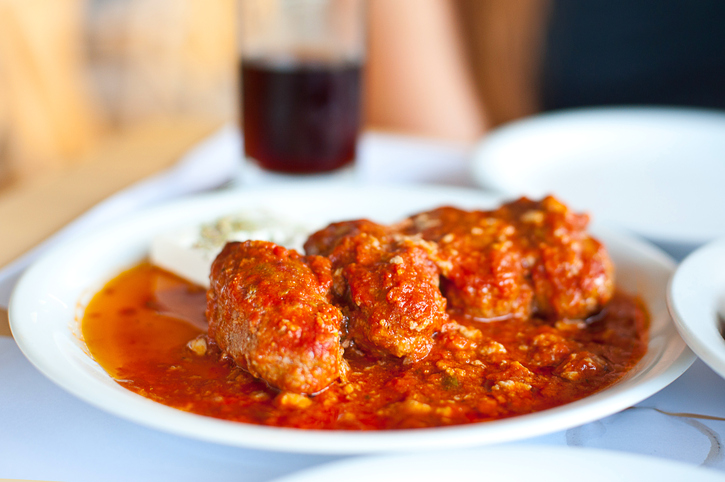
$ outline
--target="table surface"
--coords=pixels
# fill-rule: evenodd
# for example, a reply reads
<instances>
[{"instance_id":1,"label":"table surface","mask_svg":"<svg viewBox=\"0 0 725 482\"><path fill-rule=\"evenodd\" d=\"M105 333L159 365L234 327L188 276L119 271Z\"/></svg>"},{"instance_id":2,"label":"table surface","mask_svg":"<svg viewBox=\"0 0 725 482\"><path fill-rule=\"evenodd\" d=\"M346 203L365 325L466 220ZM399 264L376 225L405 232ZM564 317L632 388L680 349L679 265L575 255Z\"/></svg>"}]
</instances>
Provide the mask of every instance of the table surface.
<instances>
[{"instance_id":1,"label":"table surface","mask_svg":"<svg viewBox=\"0 0 725 482\"><path fill-rule=\"evenodd\" d=\"M24 357L11 337L0 335L0 478L81 481L171 480L188 481L205 479L212 475L216 481L236 480L265 481L345 458L340 456L310 455L271 452L224 446L180 437L146 428L110 415L71 396L40 374ZM625 411L576 428L510 444L593 447L649 455L712 468L725 472L725 452L722 448L725 425L725 381L698 359L683 376L658 393ZM466 147L427 140L382 134L368 134L362 139L359 160L354 169L336 174L342 178L352 176L361 182L429 183L473 187L469 170L469 153ZM251 169L237 172L227 189L243 188L243 184L257 183L294 182ZM0 196L0 213L4 207ZM219 142L232 142L227 137Z\"/></svg>"}]
</instances>

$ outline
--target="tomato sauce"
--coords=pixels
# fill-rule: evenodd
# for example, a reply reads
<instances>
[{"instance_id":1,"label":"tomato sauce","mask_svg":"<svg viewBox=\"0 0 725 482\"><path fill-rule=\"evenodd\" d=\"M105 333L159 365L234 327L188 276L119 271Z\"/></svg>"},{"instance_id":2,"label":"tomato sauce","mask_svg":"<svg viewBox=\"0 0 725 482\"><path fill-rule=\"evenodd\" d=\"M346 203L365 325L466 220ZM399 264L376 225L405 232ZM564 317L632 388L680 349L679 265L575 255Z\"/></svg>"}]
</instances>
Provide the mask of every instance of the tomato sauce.
<instances>
[{"instance_id":1,"label":"tomato sauce","mask_svg":"<svg viewBox=\"0 0 725 482\"><path fill-rule=\"evenodd\" d=\"M344 355L350 366L346 382L340 381L313 397L277 391L235 365L212 343L206 343L205 298L204 290L145 262L110 281L88 304L82 322L83 338L96 361L122 386L152 400L188 412L245 423L313 429L374 430L440 426L489 421L534 412L572 402L612 385L637 363L646 351L649 319L644 306L636 299L618 292L601 313L583 322L548 322L536 319L482 322L451 312L452 321L437 334L435 346L425 359L408 365L396 358L373 359L351 346Z\"/></svg>"}]
</instances>

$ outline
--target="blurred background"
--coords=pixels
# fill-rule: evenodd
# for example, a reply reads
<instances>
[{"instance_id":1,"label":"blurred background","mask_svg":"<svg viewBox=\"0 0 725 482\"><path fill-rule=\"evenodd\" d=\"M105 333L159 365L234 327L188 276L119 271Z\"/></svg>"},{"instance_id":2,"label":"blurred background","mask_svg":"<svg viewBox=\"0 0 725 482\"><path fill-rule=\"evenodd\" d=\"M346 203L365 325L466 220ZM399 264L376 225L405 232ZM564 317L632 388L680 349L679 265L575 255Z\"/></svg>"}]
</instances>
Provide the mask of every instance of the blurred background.
<instances>
[{"instance_id":1,"label":"blurred background","mask_svg":"<svg viewBox=\"0 0 725 482\"><path fill-rule=\"evenodd\" d=\"M236 120L236 0L0 0L0 185L21 182L41 173L77 162L104 136L140 125L191 118L220 124ZM472 143L490 126L537 111L533 84L546 2L537 0L495 1L421 0L369 0L369 42L365 86L365 127ZM481 25L466 25L460 19L472 14L483 19ZM478 53L469 57L469 47Z\"/></svg>"},{"instance_id":2,"label":"blurred background","mask_svg":"<svg viewBox=\"0 0 725 482\"><path fill-rule=\"evenodd\" d=\"M365 127L470 144L498 125L545 110L604 104L667 104L725 108L725 2L713 0L612 1L536 0L368 0L369 42L365 79ZM214 126L236 121L237 91L236 0L0 0L0 188L23 182L45 172L82 162L92 147L115 133L167 123L194 122Z\"/></svg>"}]
</instances>

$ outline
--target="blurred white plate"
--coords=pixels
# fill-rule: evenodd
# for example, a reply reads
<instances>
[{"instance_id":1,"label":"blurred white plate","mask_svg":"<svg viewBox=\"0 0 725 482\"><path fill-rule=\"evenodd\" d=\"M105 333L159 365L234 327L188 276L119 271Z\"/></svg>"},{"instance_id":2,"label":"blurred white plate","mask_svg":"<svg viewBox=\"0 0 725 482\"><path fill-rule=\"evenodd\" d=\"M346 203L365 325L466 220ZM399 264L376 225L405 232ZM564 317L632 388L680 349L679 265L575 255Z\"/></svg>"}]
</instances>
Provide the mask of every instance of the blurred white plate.
<instances>
[{"instance_id":1,"label":"blurred white plate","mask_svg":"<svg viewBox=\"0 0 725 482\"><path fill-rule=\"evenodd\" d=\"M473 190L413 187L377 187L333 186L328 184L244 190L188 199L145 211L117 222L113 226L60 245L27 271L13 293L9 311L11 327L18 346L33 364L54 382L80 398L104 410L141 424L177 434L230 445L300 452L333 453L355 453L401 451L480 445L520 439L567 429L604 417L633 405L662 389L686 370L693 361L693 355L679 336L667 311L665 300L666 284L674 268L672 260L651 245L611 231L596 230L595 234L607 245L616 266L619 288L642 297L651 313L651 333L648 352L626 377L608 389L574 403L533 414L492 422L452 427L410 430L356 432L300 430L249 425L210 418L169 408L131 392L118 385L89 355L80 335L79 323L84 307L92 295L119 272L132 266L147 256L153 235L193 223L205 222L235 211L259 208L284 214L305 224L322 226L333 221L365 216L383 222L390 222L419 211L446 204L469 208L493 208L501 201Z\"/></svg>"},{"instance_id":2,"label":"blurred white plate","mask_svg":"<svg viewBox=\"0 0 725 482\"><path fill-rule=\"evenodd\" d=\"M420 482L454 480L458 482L473 481L526 481L549 482L613 482L638 482L647 481L670 482L694 481L707 482L725 482L725 474L714 470L658 458L618 452L580 448L515 445L506 447L495 447L464 451L395 456L364 457L337 462L304 471L278 480L277 482L336 482L342 480L346 482L368 482L372 480L414 480Z\"/></svg>"},{"instance_id":3,"label":"blurred white plate","mask_svg":"<svg viewBox=\"0 0 725 482\"><path fill-rule=\"evenodd\" d=\"M553 192L572 207L596 213L597 219L625 227L652 240L686 245L691 248L725 235L725 112L669 108L597 108L540 115L502 127L485 138L475 149L473 165L474 176L479 184L508 196L526 195L537 197Z\"/></svg>"},{"instance_id":4,"label":"blurred white plate","mask_svg":"<svg viewBox=\"0 0 725 482\"><path fill-rule=\"evenodd\" d=\"M694 352L719 375L725 378L725 341L721 332L725 318L725 239L720 239L706 245L692 253L680 264L671 280L668 290L668 303L672 316L681 335Z\"/></svg>"}]
</instances>

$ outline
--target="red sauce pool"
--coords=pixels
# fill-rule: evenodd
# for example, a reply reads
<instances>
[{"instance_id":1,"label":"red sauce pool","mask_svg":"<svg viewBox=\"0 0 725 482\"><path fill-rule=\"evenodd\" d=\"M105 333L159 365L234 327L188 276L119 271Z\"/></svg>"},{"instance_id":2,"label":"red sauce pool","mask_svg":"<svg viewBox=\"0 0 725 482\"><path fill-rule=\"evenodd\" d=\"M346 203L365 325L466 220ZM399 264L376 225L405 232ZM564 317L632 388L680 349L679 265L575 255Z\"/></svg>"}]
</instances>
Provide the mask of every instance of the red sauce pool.
<instances>
[{"instance_id":1,"label":"red sauce pool","mask_svg":"<svg viewBox=\"0 0 725 482\"><path fill-rule=\"evenodd\" d=\"M313 398L277 392L225 359L213 344L202 356L189 349L188 342L204 332L205 291L149 264L141 264L110 281L88 304L82 323L83 337L94 358L117 382L128 389L163 404L198 414L247 423L314 429L373 430L439 426L483 422L539 411L580 399L616 383L644 354L647 346L648 316L640 301L618 292L599 317L584 327L536 320L480 323L458 316L455 324L438 334L436 346L426 359L407 366L396 359L376 360L349 349L345 355L351 367L347 384L337 383Z\"/></svg>"}]
</instances>

